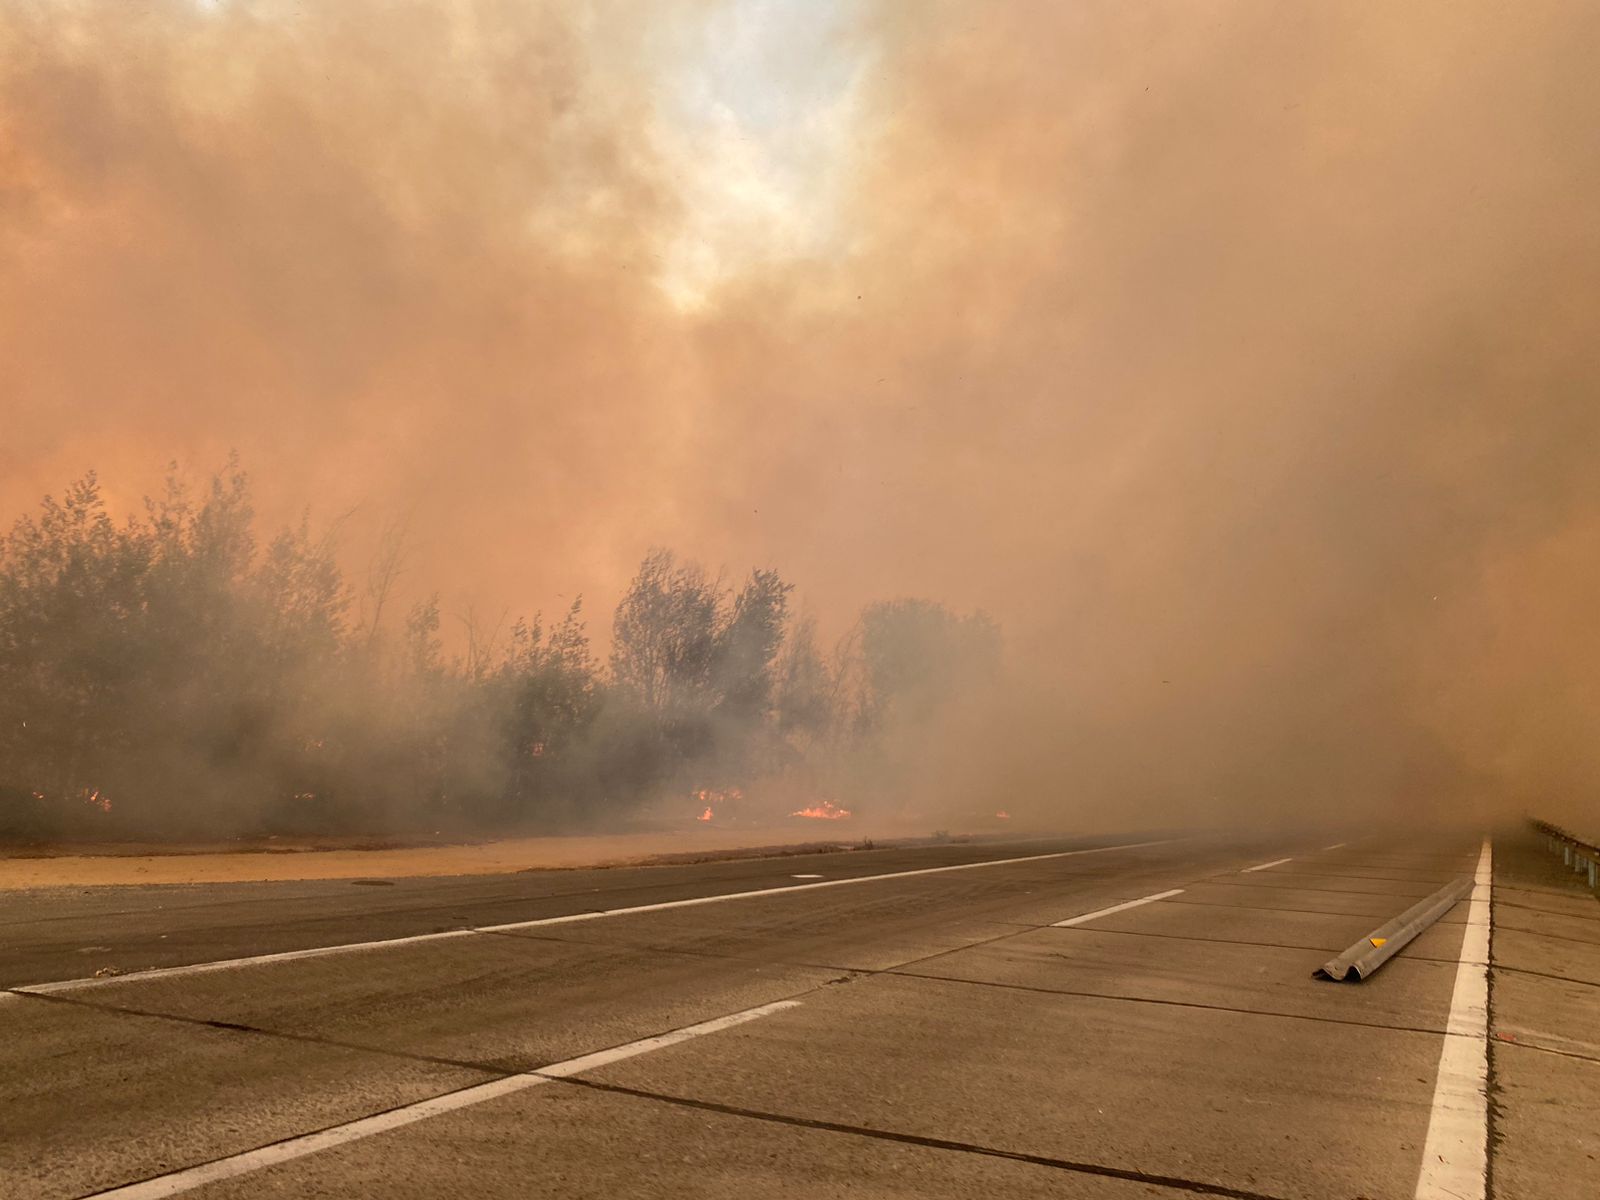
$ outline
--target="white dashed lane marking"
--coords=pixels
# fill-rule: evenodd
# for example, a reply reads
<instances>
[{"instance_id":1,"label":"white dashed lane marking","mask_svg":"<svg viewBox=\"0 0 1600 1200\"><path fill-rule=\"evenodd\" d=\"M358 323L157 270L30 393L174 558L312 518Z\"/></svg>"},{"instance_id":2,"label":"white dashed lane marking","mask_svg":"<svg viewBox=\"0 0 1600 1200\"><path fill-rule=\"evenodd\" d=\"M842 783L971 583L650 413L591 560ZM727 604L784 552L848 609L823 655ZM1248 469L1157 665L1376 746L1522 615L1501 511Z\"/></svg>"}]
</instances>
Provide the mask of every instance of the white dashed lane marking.
<instances>
[{"instance_id":1,"label":"white dashed lane marking","mask_svg":"<svg viewBox=\"0 0 1600 1200\"><path fill-rule=\"evenodd\" d=\"M1072 927L1109 915L1151 903L1181 894L1185 889L1177 888L1129 901L1053 923L1052 927Z\"/></svg>"},{"instance_id":2,"label":"white dashed lane marking","mask_svg":"<svg viewBox=\"0 0 1600 1200\"><path fill-rule=\"evenodd\" d=\"M1293 860L1292 857L1287 857L1276 860L1256 865L1242 869L1240 873L1249 873L1263 870L1285 864Z\"/></svg>"}]
</instances>

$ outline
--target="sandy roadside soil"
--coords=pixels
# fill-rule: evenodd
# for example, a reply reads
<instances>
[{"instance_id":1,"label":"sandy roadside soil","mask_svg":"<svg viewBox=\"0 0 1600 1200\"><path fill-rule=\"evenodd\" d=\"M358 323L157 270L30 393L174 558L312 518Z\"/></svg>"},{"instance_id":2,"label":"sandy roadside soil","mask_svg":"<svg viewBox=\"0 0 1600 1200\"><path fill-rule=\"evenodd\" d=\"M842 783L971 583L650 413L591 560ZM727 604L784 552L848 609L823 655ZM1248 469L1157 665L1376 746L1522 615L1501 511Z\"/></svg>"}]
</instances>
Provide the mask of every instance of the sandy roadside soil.
<instances>
[{"instance_id":1,"label":"sandy roadside soil","mask_svg":"<svg viewBox=\"0 0 1600 1200\"><path fill-rule=\"evenodd\" d=\"M754 856L782 853L804 847L822 848L820 841L856 846L865 835L860 831L842 832L783 829L749 830L698 828L694 830L519 838L473 844L393 848L160 854L65 855L46 857L0 857L0 891L35 888L436 876L504 873L537 868L565 868L618 865L697 856L737 857L736 851L748 851Z\"/></svg>"}]
</instances>

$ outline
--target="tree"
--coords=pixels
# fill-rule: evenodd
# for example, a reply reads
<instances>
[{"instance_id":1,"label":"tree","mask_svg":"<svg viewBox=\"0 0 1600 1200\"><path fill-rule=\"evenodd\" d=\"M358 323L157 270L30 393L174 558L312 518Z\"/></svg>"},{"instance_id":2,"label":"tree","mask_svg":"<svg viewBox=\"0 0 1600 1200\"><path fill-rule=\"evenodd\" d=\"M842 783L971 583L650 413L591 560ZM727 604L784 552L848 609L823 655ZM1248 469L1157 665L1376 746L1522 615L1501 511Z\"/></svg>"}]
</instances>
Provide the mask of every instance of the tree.
<instances>
[{"instance_id":1,"label":"tree","mask_svg":"<svg viewBox=\"0 0 1600 1200\"><path fill-rule=\"evenodd\" d=\"M660 548L649 551L614 615L611 673L618 686L631 693L649 710L668 720L687 711L706 708L717 656L723 605L718 590L695 564L678 565L672 552Z\"/></svg>"},{"instance_id":2,"label":"tree","mask_svg":"<svg viewBox=\"0 0 1600 1200\"><path fill-rule=\"evenodd\" d=\"M613 633L612 676L624 702L633 704L654 729L662 761L660 775L693 764L722 773L748 771L761 752L772 705L773 662L785 635L790 587L773 570L754 570L739 592L731 594L709 579L697 564L679 564L669 551L657 549L648 553L617 610ZM641 746L636 752L639 762L647 759Z\"/></svg>"},{"instance_id":3,"label":"tree","mask_svg":"<svg viewBox=\"0 0 1600 1200\"><path fill-rule=\"evenodd\" d=\"M134 529L116 527L106 513L97 478L91 473L68 488L60 501L46 496L38 518L22 517L0 544L0 763L18 791L59 803L66 797L101 792L109 761L130 743L122 721L129 691L141 664L129 658L128 629L143 619L143 585L150 569L151 547Z\"/></svg>"},{"instance_id":4,"label":"tree","mask_svg":"<svg viewBox=\"0 0 1600 1200\"><path fill-rule=\"evenodd\" d=\"M717 628L714 636L712 683L716 696L716 710L727 719L752 727L764 720L771 709L773 689L773 662L784 639L788 610L788 597L793 585L783 582L776 571L757 569L738 593Z\"/></svg>"},{"instance_id":5,"label":"tree","mask_svg":"<svg viewBox=\"0 0 1600 1200\"><path fill-rule=\"evenodd\" d=\"M578 598L560 622L546 632L539 616L513 625L509 650L499 681L505 692L504 737L510 768L507 804L524 815L538 808L570 805L578 793L588 790L576 773L589 765L583 751L600 702L595 666Z\"/></svg>"},{"instance_id":6,"label":"tree","mask_svg":"<svg viewBox=\"0 0 1600 1200\"><path fill-rule=\"evenodd\" d=\"M812 743L824 737L833 729L836 718L836 678L816 646L814 621L808 618L797 621L791 631L775 668L776 682L775 707L778 732L785 737Z\"/></svg>"},{"instance_id":7,"label":"tree","mask_svg":"<svg viewBox=\"0 0 1600 1200\"><path fill-rule=\"evenodd\" d=\"M936 602L916 598L870 604L862 613L859 648L865 693L861 704L867 726L880 726L889 721L908 722L925 721L954 698L997 677L1000 663L1000 633L993 621L982 611L960 617Z\"/></svg>"}]
</instances>

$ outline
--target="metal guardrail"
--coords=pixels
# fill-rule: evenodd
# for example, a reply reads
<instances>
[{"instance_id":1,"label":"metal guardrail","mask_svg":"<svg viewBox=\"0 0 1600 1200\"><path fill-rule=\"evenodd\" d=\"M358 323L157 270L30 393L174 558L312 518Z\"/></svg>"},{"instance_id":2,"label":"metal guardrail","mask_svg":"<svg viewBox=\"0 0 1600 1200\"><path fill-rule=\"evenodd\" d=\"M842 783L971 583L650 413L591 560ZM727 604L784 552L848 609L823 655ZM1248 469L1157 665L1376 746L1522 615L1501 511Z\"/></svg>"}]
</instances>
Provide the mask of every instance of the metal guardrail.
<instances>
[{"instance_id":1,"label":"metal guardrail","mask_svg":"<svg viewBox=\"0 0 1600 1200\"><path fill-rule=\"evenodd\" d=\"M1360 982L1368 977L1453 907L1457 901L1473 889L1473 878L1463 876L1454 880L1379 927L1315 971L1312 977L1337 982Z\"/></svg>"},{"instance_id":2,"label":"metal guardrail","mask_svg":"<svg viewBox=\"0 0 1600 1200\"><path fill-rule=\"evenodd\" d=\"M1554 825L1538 820L1530 820L1530 824L1543 840L1548 850L1562 856L1564 864L1576 873L1587 876L1587 883L1591 890L1600 891L1600 846L1582 840Z\"/></svg>"}]
</instances>

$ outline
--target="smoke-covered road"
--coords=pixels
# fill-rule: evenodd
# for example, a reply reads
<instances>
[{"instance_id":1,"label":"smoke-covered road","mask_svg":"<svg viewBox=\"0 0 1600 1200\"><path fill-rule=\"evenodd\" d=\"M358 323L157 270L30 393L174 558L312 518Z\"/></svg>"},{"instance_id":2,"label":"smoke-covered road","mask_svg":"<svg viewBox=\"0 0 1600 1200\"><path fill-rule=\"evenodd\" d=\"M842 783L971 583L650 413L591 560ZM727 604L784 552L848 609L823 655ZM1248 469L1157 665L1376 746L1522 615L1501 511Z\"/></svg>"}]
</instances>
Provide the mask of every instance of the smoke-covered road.
<instances>
[{"instance_id":1,"label":"smoke-covered road","mask_svg":"<svg viewBox=\"0 0 1600 1200\"><path fill-rule=\"evenodd\" d=\"M91 1195L154 1196L959 1196L1392 1198L1483 1194L1482 1147L1491 1134L1493 1194L1501 1200L1580 1194L1594 1170L1600 1114L1600 907L1515 837L1495 842L1490 1038L1473 999L1486 974L1473 951L1489 909L1489 862L1476 838L1353 842L1129 839L882 851L694 866L432 880L13 893L0 922L0 1130L0 1194L17 1200ZM1452 877L1478 872L1479 887L1364 985L1313 983L1313 967ZM156 974L82 982L104 965Z\"/></svg>"}]
</instances>

